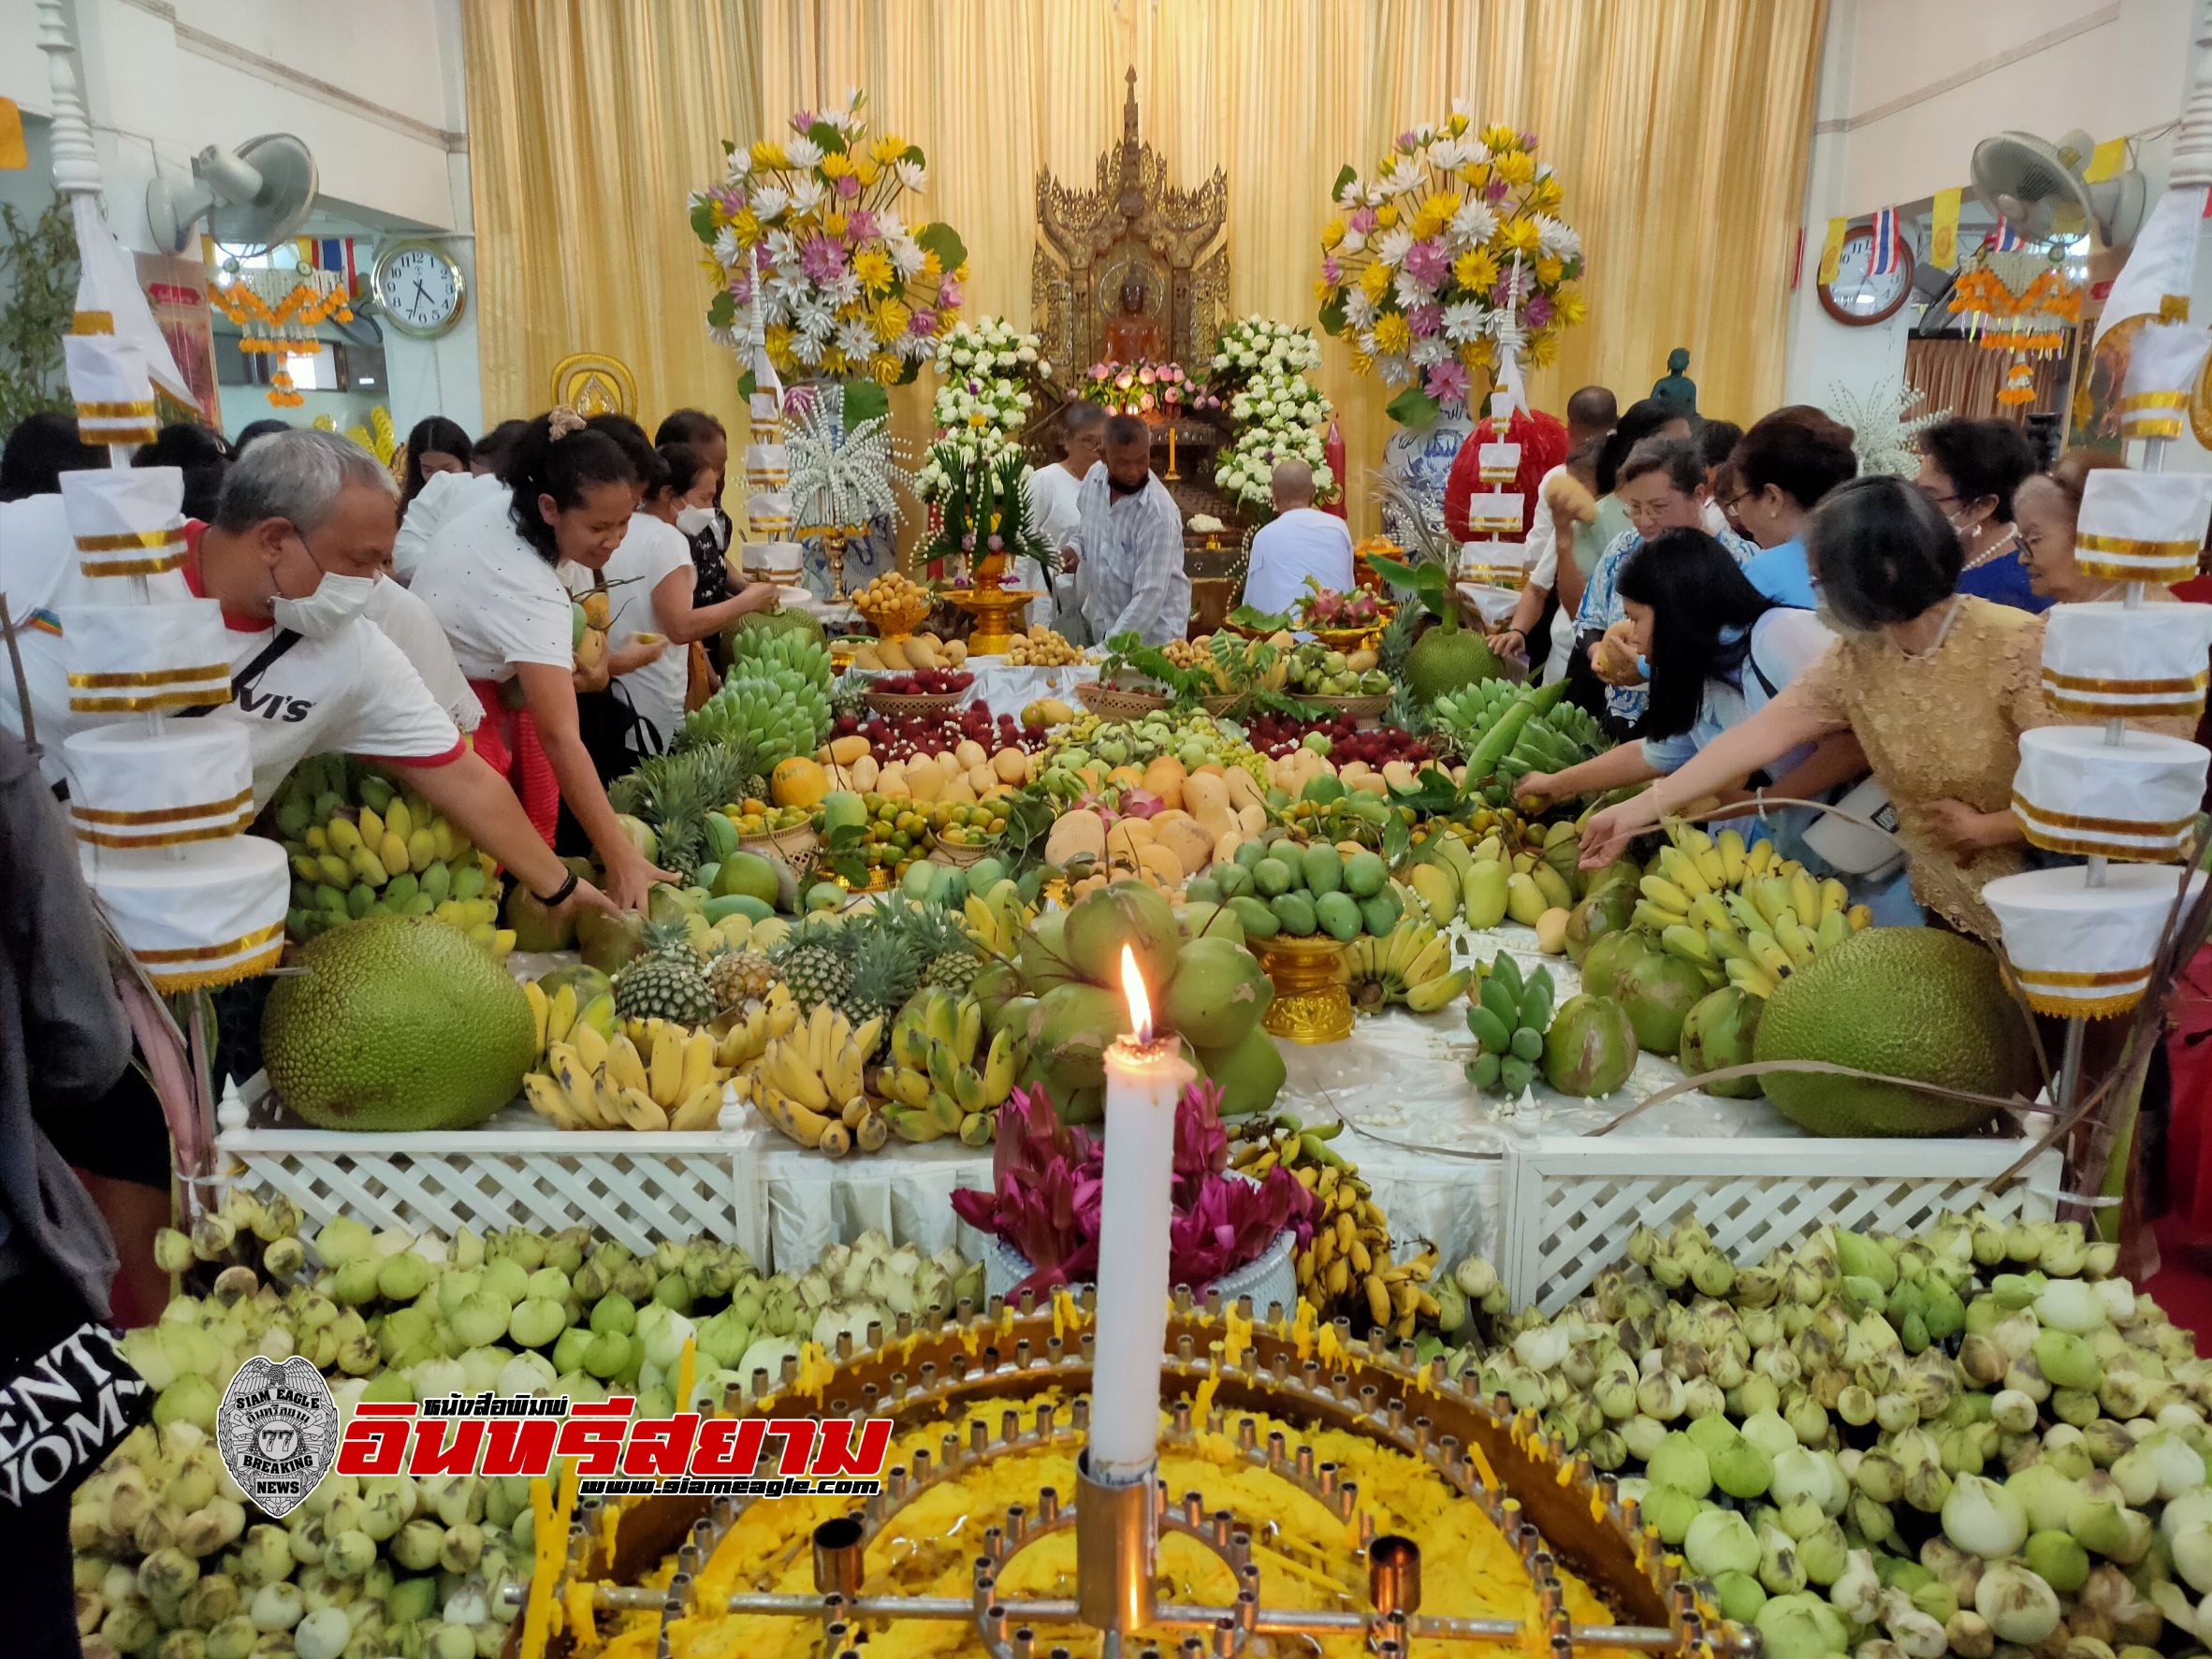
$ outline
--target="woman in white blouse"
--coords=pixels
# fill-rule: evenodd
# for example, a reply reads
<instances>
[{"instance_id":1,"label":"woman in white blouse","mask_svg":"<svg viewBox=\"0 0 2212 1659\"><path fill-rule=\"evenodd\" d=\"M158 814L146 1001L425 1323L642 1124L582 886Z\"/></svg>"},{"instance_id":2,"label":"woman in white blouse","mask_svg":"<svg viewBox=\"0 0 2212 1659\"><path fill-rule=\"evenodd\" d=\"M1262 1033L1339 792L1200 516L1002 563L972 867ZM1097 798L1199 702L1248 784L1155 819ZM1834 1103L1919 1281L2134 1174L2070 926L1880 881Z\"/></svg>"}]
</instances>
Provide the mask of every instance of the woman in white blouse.
<instances>
[{"instance_id":1,"label":"woman in white blouse","mask_svg":"<svg viewBox=\"0 0 2212 1659\"><path fill-rule=\"evenodd\" d=\"M533 421L508 465L511 499L482 503L442 530L414 588L437 617L487 712L476 736L478 752L510 778L542 834L551 842L562 801L581 825L605 870L604 892L619 905L642 910L652 883L675 879L650 864L625 836L578 729L572 601L556 570L564 560L593 572L604 569L622 544L637 502L638 478L623 449L606 435L588 430L574 411L559 409Z\"/></svg>"}]
</instances>

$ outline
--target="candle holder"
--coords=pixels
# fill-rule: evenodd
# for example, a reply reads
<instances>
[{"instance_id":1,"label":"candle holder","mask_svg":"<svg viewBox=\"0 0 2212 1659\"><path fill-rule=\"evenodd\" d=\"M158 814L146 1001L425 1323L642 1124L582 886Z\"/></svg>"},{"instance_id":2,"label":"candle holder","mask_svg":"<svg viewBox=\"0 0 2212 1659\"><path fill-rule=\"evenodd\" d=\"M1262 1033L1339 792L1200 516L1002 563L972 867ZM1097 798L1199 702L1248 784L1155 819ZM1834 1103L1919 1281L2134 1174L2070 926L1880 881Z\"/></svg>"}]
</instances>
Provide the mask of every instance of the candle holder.
<instances>
[{"instance_id":1,"label":"candle holder","mask_svg":"<svg viewBox=\"0 0 2212 1659\"><path fill-rule=\"evenodd\" d=\"M699 1576L754 1497L662 1495L625 1500L611 1521L590 1498L541 1558L554 1602L567 1608L579 1594L598 1615L657 1614L660 1652L675 1652L678 1623L742 1614L818 1623L827 1653L842 1655L874 1625L913 1620L968 1625L993 1659L1045 1659L1048 1629L1081 1625L1102 1634L1100 1652L1128 1658L1243 1653L1255 1637L1363 1637L1372 1652L1404 1653L1412 1641L1495 1644L1570 1659L1578 1646L1710 1659L1756 1659L1757 1637L1725 1620L1614 1484L1502 1395L1483 1400L1412 1352L1353 1340L1347 1322L1318 1326L1310 1308L1253 1310L1176 1290L1161 1367L1171 1414L1163 1446L1236 1459L1295 1487L1344 1521L1363 1560L1366 1606L1349 1585L1342 1605L1311 1610L1274 1603L1254 1542L1272 1518L1206 1510L1198 1493L1172 1494L1153 1471L1132 1484L1097 1482L1080 1455L1071 1503L1048 1486L981 1529L968 1595L868 1594L865 1554L919 1497L1009 1455L1081 1451L1087 1440L1093 1321L1088 1306L1063 1293L1043 1306L1028 1296L870 1328L865 1347L840 1335L833 1366L801 1385L798 1361L786 1359L779 1390L756 1373L750 1403L733 1386L726 1416L887 1418L910 1430L997 1396L1031 1396L1035 1405L1004 1409L996 1429L977 1419L884 1474L879 1492L812 1534L813 1594L742 1592L705 1600ZM1356 1484L1309 1445L1257 1430L1253 1411L1351 1434L1425 1463L1460 1500L1477 1504L1511 1547L1533 1594L1533 1616L1457 1616L1423 1611L1421 1552L1410 1538L1379 1533ZM1193 1605L1157 1600L1158 1543L1179 1533L1228 1565L1238 1592L1228 1604ZM1008 1564L1042 1539L1072 1531L1076 1540L1073 1596L1003 1596ZM1603 1598L1613 1623L1579 1622L1568 1613L1564 1567L1579 1572ZM772 1434L757 1468L772 1474L781 1454ZM546 1647L559 1659L577 1651L564 1629ZM643 1583L675 1558L665 1589ZM525 1587L508 1585L502 1599L519 1608Z\"/></svg>"},{"instance_id":2,"label":"candle holder","mask_svg":"<svg viewBox=\"0 0 2212 1659\"><path fill-rule=\"evenodd\" d=\"M1274 997L1262 1019L1263 1028L1272 1034L1304 1045L1339 1041L1349 1034L1354 1025L1343 944L1325 936L1299 937L1279 934L1252 943L1252 949L1274 987Z\"/></svg>"},{"instance_id":3,"label":"candle holder","mask_svg":"<svg viewBox=\"0 0 2212 1659\"><path fill-rule=\"evenodd\" d=\"M975 618L968 644L971 655L992 655L1005 652L1016 633L1022 629L1028 603L1041 595L1040 590L984 587L948 589L943 596Z\"/></svg>"}]
</instances>

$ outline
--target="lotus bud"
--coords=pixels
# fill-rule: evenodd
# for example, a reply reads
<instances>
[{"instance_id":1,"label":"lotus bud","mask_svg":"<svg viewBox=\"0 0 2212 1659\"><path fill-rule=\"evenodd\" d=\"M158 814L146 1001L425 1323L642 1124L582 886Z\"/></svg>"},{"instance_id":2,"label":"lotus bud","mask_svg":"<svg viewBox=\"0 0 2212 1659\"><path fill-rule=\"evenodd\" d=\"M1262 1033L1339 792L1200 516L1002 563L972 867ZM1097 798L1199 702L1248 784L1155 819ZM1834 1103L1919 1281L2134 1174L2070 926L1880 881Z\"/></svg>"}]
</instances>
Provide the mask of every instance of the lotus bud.
<instances>
[{"instance_id":1,"label":"lotus bud","mask_svg":"<svg viewBox=\"0 0 2212 1659\"><path fill-rule=\"evenodd\" d=\"M345 1579L358 1579L375 1561L376 1542L360 1529L352 1529L330 1535L323 1564L333 1577Z\"/></svg>"},{"instance_id":2,"label":"lotus bud","mask_svg":"<svg viewBox=\"0 0 2212 1659\"><path fill-rule=\"evenodd\" d=\"M1874 1419L1876 1401L1871 1391L1856 1383L1845 1386L1837 1398L1836 1412L1845 1423L1854 1427L1862 1427Z\"/></svg>"},{"instance_id":3,"label":"lotus bud","mask_svg":"<svg viewBox=\"0 0 2212 1659\"><path fill-rule=\"evenodd\" d=\"M2053 1390L2053 1385L2037 1364L2033 1357L2012 1361L2001 1378L2003 1390L2021 1392L2040 1404L2049 1399Z\"/></svg>"},{"instance_id":4,"label":"lotus bud","mask_svg":"<svg viewBox=\"0 0 2212 1659\"><path fill-rule=\"evenodd\" d=\"M1655 1419L1639 1415L1622 1421L1621 1432L1632 1458L1647 1464L1669 1433L1666 1426Z\"/></svg>"},{"instance_id":5,"label":"lotus bud","mask_svg":"<svg viewBox=\"0 0 2212 1659\"><path fill-rule=\"evenodd\" d=\"M1712 1417L1725 1417L1725 1395L1710 1376L1700 1376L1689 1382L1683 1391L1683 1408L1685 1417L1693 1420Z\"/></svg>"},{"instance_id":6,"label":"lotus bud","mask_svg":"<svg viewBox=\"0 0 2212 1659\"><path fill-rule=\"evenodd\" d=\"M2089 1550L2127 1565L2132 1559L2139 1559L2138 1549L2147 1547L2148 1520L2125 1507L2124 1495L2110 1477L2092 1475L2084 1478L2070 1510L2065 1530Z\"/></svg>"},{"instance_id":7,"label":"lotus bud","mask_svg":"<svg viewBox=\"0 0 2212 1659\"><path fill-rule=\"evenodd\" d=\"M2102 1409L2097 1394L2087 1390L2065 1389L2055 1390L2047 1404L2051 1415L2059 1420L2085 1427L2098 1420Z\"/></svg>"},{"instance_id":8,"label":"lotus bud","mask_svg":"<svg viewBox=\"0 0 2212 1659\"><path fill-rule=\"evenodd\" d=\"M1696 1575L1710 1579L1724 1572L1754 1573L1762 1556L1758 1537L1741 1515L1726 1509L1706 1509L1688 1525L1683 1541L1683 1556Z\"/></svg>"},{"instance_id":9,"label":"lotus bud","mask_svg":"<svg viewBox=\"0 0 2212 1659\"><path fill-rule=\"evenodd\" d=\"M1806 1571L1797 1555L1795 1541L1778 1526L1768 1523L1758 1528L1758 1538L1761 1553L1758 1575L1761 1583L1770 1595L1780 1596L1804 1591L1807 1580Z\"/></svg>"},{"instance_id":10,"label":"lotus bud","mask_svg":"<svg viewBox=\"0 0 2212 1659\"><path fill-rule=\"evenodd\" d=\"M1769 1491L1772 1503L1783 1508L1802 1499L1824 1513L1833 1512L1831 1505L1840 1509L1843 1495L1832 1490L1842 1483L1833 1466L1816 1451L1801 1447L1787 1449L1774 1459Z\"/></svg>"},{"instance_id":11,"label":"lotus bud","mask_svg":"<svg viewBox=\"0 0 2212 1659\"><path fill-rule=\"evenodd\" d=\"M1637 1392L1637 1406L1641 1414L1663 1422L1671 1422L1681 1416L1686 1404L1686 1390L1681 1380L1662 1371L1647 1376L1639 1382Z\"/></svg>"},{"instance_id":12,"label":"lotus bud","mask_svg":"<svg viewBox=\"0 0 2212 1659\"><path fill-rule=\"evenodd\" d=\"M1883 1433L1893 1434L1914 1426L1921 1419L1919 1408L1909 1395L1902 1393L1885 1393L1875 1398L1873 1417Z\"/></svg>"},{"instance_id":13,"label":"lotus bud","mask_svg":"<svg viewBox=\"0 0 2212 1659\"><path fill-rule=\"evenodd\" d=\"M1995 1647L1994 1634L1986 1619L1972 1608L1962 1608L1945 1623L1946 1641L1950 1651L1961 1659L1991 1659Z\"/></svg>"},{"instance_id":14,"label":"lotus bud","mask_svg":"<svg viewBox=\"0 0 2212 1659\"><path fill-rule=\"evenodd\" d=\"M2176 1516L2169 1509L2163 1529L2176 1573L2199 1594L2212 1594L2212 1520L2205 1519L2197 1508Z\"/></svg>"},{"instance_id":15,"label":"lotus bud","mask_svg":"<svg viewBox=\"0 0 2212 1659\"><path fill-rule=\"evenodd\" d=\"M1849 1547L1841 1525L1835 1520L1825 1520L1811 1532L1797 1539L1797 1555L1810 1583L1818 1586L1830 1585L1844 1569Z\"/></svg>"},{"instance_id":16,"label":"lotus bud","mask_svg":"<svg viewBox=\"0 0 2212 1659\"><path fill-rule=\"evenodd\" d=\"M1826 1444L1831 1433L1826 1412L1818 1402L1807 1395L1784 1404L1783 1416L1802 1446L1814 1447Z\"/></svg>"},{"instance_id":17,"label":"lotus bud","mask_svg":"<svg viewBox=\"0 0 2212 1659\"><path fill-rule=\"evenodd\" d=\"M1939 1513L1952 1488L1952 1477L1942 1467L1940 1458L1924 1461L1916 1460L1909 1464L1901 1464L1906 1473L1900 1496L1912 1507L1925 1513Z\"/></svg>"},{"instance_id":18,"label":"lotus bud","mask_svg":"<svg viewBox=\"0 0 2212 1659\"><path fill-rule=\"evenodd\" d=\"M1866 1543L1877 1545L1888 1542L1895 1536L1895 1521L1890 1509L1885 1506L1874 1502L1863 1494L1855 1492L1849 1500L1846 1514L1849 1524Z\"/></svg>"},{"instance_id":19,"label":"lotus bud","mask_svg":"<svg viewBox=\"0 0 2212 1659\"><path fill-rule=\"evenodd\" d=\"M1908 1594L1893 1588L1881 1593L1879 1620L1908 1659L1943 1659L1948 1645L1943 1623L1921 1611Z\"/></svg>"},{"instance_id":20,"label":"lotus bud","mask_svg":"<svg viewBox=\"0 0 2212 1659\"><path fill-rule=\"evenodd\" d=\"M1671 1487L1653 1484L1643 1493L1641 1512L1645 1521L1657 1529L1663 1540L1671 1547L1680 1547L1690 1524L1706 1506L1700 1500Z\"/></svg>"},{"instance_id":21,"label":"lotus bud","mask_svg":"<svg viewBox=\"0 0 2212 1659\"><path fill-rule=\"evenodd\" d=\"M2080 1425L2083 1446L2099 1468L2108 1468L2119 1458L2133 1448L2133 1439L2120 1424L2101 1419L2086 1425Z\"/></svg>"},{"instance_id":22,"label":"lotus bud","mask_svg":"<svg viewBox=\"0 0 2212 1659\"><path fill-rule=\"evenodd\" d=\"M1852 1627L1870 1626L1876 1621L1882 1589L1870 1550L1856 1550L1849 1552L1843 1570L1833 1580L1829 1589L1829 1602Z\"/></svg>"},{"instance_id":23,"label":"lotus bud","mask_svg":"<svg viewBox=\"0 0 2212 1659\"><path fill-rule=\"evenodd\" d=\"M1976 1475L1960 1475L1940 1511L1944 1534L1959 1550L1989 1560L2013 1554L2019 1550L2029 1535L2028 1518L2020 1499L2004 1487Z\"/></svg>"},{"instance_id":24,"label":"lotus bud","mask_svg":"<svg viewBox=\"0 0 2212 1659\"><path fill-rule=\"evenodd\" d=\"M249 1607L249 1616L256 1631L264 1633L290 1629L299 1622L304 1610L301 1592L296 1584L286 1581L264 1584L257 1591Z\"/></svg>"},{"instance_id":25,"label":"lotus bud","mask_svg":"<svg viewBox=\"0 0 2212 1659\"><path fill-rule=\"evenodd\" d=\"M2000 1561L1991 1563L1982 1574L1974 1597L1974 1608L2000 1640L2025 1646L2044 1641L2058 1628L2062 1611L2058 1595L2044 1579L2018 1562Z\"/></svg>"},{"instance_id":26,"label":"lotus bud","mask_svg":"<svg viewBox=\"0 0 2212 1659\"><path fill-rule=\"evenodd\" d=\"M426 1572L436 1566L444 1534L444 1528L435 1520L416 1519L406 1523L392 1540L391 1554L399 1565L412 1572Z\"/></svg>"},{"instance_id":27,"label":"lotus bud","mask_svg":"<svg viewBox=\"0 0 2212 1659\"><path fill-rule=\"evenodd\" d=\"M2069 1595L2079 1590L2087 1580L2090 1568L2089 1558L2085 1547L2066 1532L2053 1530L2031 1533L2021 1552L2026 1564L2061 1595Z\"/></svg>"}]
</instances>

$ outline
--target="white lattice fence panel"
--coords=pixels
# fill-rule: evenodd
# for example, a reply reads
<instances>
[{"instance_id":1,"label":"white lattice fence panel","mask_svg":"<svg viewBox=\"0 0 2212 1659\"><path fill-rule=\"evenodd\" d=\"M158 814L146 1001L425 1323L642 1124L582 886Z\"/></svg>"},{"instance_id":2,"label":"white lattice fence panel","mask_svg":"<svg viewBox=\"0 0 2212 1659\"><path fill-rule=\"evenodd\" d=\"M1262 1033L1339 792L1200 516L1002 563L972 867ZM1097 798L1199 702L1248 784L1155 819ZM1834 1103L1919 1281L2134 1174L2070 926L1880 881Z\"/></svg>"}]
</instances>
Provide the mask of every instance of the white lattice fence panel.
<instances>
[{"instance_id":1,"label":"white lattice fence panel","mask_svg":"<svg viewBox=\"0 0 2212 1659\"><path fill-rule=\"evenodd\" d=\"M1981 1140L1888 1140L1724 1141L1610 1137L1585 1141L1550 1141L1508 1152L1501 1269L1517 1308L1534 1303L1550 1315L1584 1291L1599 1272L1622 1259L1628 1234L1639 1224L1664 1230L1689 1215L1710 1230L1717 1247L1745 1265L1801 1242L1827 1224L1861 1230L1909 1232L1924 1230L1945 1214L1984 1207L2003 1217L2047 1218L2053 1212L2062 1159L2056 1150L2045 1154L2022 1177L2000 1186L1997 1179L2021 1156L2021 1142Z\"/></svg>"}]
</instances>

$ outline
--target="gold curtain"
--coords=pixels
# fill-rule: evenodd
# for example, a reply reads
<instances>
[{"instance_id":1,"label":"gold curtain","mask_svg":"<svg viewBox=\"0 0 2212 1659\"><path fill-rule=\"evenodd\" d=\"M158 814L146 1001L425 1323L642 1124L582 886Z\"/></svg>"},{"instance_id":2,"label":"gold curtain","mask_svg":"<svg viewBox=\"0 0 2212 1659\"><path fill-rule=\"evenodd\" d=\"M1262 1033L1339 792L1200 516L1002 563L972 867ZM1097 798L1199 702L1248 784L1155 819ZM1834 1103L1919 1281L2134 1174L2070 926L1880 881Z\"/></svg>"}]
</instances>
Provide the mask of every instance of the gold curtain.
<instances>
[{"instance_id":1,"label":"gold curtain","mask_svg":"<svg viewBox=\"0 0 2212 1659\"><path fill-rule=\"evenodd\" d=\"M1564 336L1559 362L1533 378L1536 401L1555 410L1576 386L1602 381L1629 401L1662 375L1670 346L1688 346L1704 410L1748 422L1780 395L1790 256L1798 224L1825 0L1554 0L1548 6L1429 0L761 0L756 12L727 0L471 0L469 46L480 266L521 265L529 319L485 311L487 406L510 411L493 387L538 386L553 357L583 346L637 358L642 395L654 413L673 399L646 339L673 342L692 388L719 377L722 395L682 394L713 408L734 409L735 365L697 361L705 299L683 201L718 171L720 146L865 87L876 129L899 131L928 153L933 183L922 205L960 232L971 255L967 311L1027 322L1037 169L1085 183L1118 132L1126 66L1136 66L1142 136L1166 156L1171 183L1198 184L1218 165L1229 176L1232 309L1311 325L1330 182L1346 161L1367 172L1400 129L1446 115L1457 97L1478 122L1502 121L1536 132L1587 251L1591 320ZM1356 502L1390 432L1385 387L1350 375L1346 350L1329 341L1319 380L1340 411ZM590 111L599 136L530 167L482 153L488 142L542 144L544 124ZM895 423L910 437L926 435L927 387L920 385L895 398ZM578 318L575 278L628 297ZM666 79L706 103L680 115L647 95ZM734 65L703 39L742 40L757 28L749 65ZM611 64L582 50L583 40L609 54L625 46L647 58ZM645 172L668 176L649 197L607 195L646 188ZM706 89L718 75L731 83L719 106ZM494 370L524 358L520 381Z\"/></svg>"},{"instance_id":2,"label":"gold curtain","mask_svg":"<svg viewBox=\"0 0 2212 1659\"><path fill-rule=\"evenodd\" d=\"M1955 336L1908 340L1905 364L1905 385L1922 394L1924 410L1943 411L1961 418L2001 417L2023 422L2028 414L2063 410L2064 393L2073 371L2073 332L2069 330L2067 351L2031 360L2035 398L2025 407L2001 406L1996 400L2011 366L2007 354L1983 349L1977 342Z\"/></svg>"},{"instance_id":3,"label":"gold curtain","mask_svg":"<svg viewBox=\"0 0 2212 1659\"><path fill-rule=\"evenodd\" d=\"M760 125L757 8L751 0L466 0L465 26L480 355L487 423L544 409L555 363L575 351L615 356L633 371L646 427L675 408L697 405L720 415L741 442L745 423L731 356L705 337L707 288L687 217L688 194L722 172L721 139L743 138Z\"/></svg>"}]
</instances>

